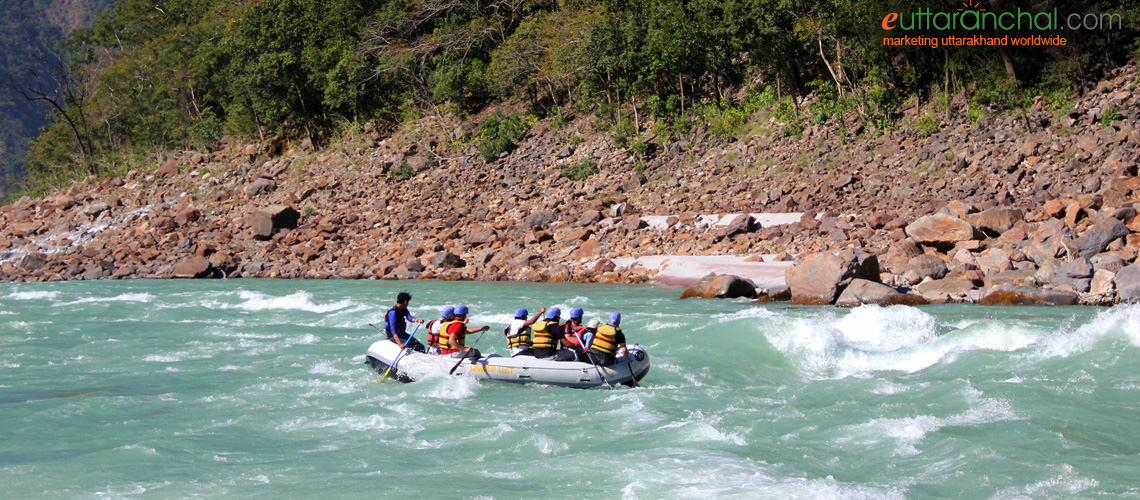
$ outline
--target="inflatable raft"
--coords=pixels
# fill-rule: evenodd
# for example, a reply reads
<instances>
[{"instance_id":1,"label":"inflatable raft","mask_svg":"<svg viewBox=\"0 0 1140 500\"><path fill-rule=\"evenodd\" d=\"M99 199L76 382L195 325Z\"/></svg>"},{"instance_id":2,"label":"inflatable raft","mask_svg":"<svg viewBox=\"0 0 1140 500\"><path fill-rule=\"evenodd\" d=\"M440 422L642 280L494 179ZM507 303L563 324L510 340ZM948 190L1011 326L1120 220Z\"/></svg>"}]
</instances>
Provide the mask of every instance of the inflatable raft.
<instances>
[{"instance_id":1,"label":"inflatable raft","mask_svg":"<svg viewBox=\"0 0 1140 500\"><path fill-rule=\"evenodd\" d=\"M535 383L580 388L586 388L620 384L633 385L632 381L642 379L650 369L649 355L638 344L627 345L630 352L630 357L628 366L625 357L618 357L616 363L609 367L597 367L587 362L542 360L529 356L507 357L495 354L484 356L476 360L464 359L452 374L484 379L520 383ZM399 358L395 368L390 375L404 382L410 382L435 374L447 375L459 360L453 357L410 352ZM366 352L366 362L381 373L385 372L401 351L395 343L388 339L383 339L372 344Z\"/></svg>"}]
</instances>

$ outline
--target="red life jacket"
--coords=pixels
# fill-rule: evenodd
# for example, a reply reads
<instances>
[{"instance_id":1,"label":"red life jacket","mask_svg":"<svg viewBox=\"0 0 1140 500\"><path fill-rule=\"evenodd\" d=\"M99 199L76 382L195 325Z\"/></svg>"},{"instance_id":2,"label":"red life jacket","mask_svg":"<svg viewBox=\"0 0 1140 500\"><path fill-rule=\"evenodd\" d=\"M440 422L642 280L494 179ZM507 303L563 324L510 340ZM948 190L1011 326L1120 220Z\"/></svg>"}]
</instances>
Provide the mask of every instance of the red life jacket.
<instances>
[{"instance_id":1,"label":"red life jacket","mask_svg":"<svg viewBox=\"0 0 1140 500\"><path fill-rule=\"evenodd\" d=\"M575 325L569 322L567 322L564 326L566 334L570 335L566 342L579 350L583 348L579 339L582 339L586 332L586 327L582 325Z\"/></svg>"},{"instance_id":2,"label":"red life jacket","mask_svg":"<svg viewBox=\"0 0 1140 500\"><path fill-rule=\"evenodd\" d=\"M437 333L432 333L432 326L442 320L436 319L430 321L425 325L428 331L427 342L430 347L434 347L438 348L440 344L439 340L441 336Z\"/></svg>"}]
</instances>

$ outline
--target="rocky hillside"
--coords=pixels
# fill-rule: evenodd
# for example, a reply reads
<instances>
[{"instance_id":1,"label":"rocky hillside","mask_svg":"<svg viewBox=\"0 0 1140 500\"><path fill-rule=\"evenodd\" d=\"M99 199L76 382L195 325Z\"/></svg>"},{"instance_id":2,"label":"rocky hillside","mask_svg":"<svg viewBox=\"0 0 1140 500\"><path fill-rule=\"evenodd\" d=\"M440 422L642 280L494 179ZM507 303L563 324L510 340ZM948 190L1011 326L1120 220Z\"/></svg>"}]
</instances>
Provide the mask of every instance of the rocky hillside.
<instances>
[{"instance_id":1,"label":"rocky hillside","mask_svg":"<svg viewBox=\"0 0 1140 500\"><path fill-rule=\"evenodd\" d=\"M389 133L366 127L328 148L314 151L307 143L221 144L213 151L168 153L150 169L133 171L124 177L76 185L41 199L24 199L0 209L0 279L37 280L159 277L416 278L549 281L642 281L648 277L643 269L615 269L609 258L657 254L777 254L783 258L844 249L882 256L883 272L876 280L895 286L914 285L935 275L893 263L928 254L975 287L986 286L990 268L980 262L1004 249L1009 262L991 268L1035 274L1050 260L1100 256L1106 248L1126 264L1135 260L1140 220L1131 220L1140 156L1140 100L1134 91L1140 73L1131 65L1116 71L1067 110L1056 114L1040 102L1025 114L988 116L974 123L961 116L922 127L905 122L897 131L875 135L849 129L844 136L836 124L808 126L800 136L783 136L778 122L760 112L737 138L719 139L705 135L668 141L643 132L648 149L641 158L615 145L610 134L595 130L592 117L549 118L534 124L513 150L485 163L477 149L478 126L492 111L462 121L452 116L425 117ZM934 212L972 223L964 240L924 240L907 226ZM724 227L698 224L703 213L805 212L800 223L766 227L745 216ZM1115 216L1127 234L1114 224L1103 248L1072 252L1070 242ZM1046 259L1025 250L1047 225L1056 251ZM973 221L996 208L1007 209L999 226ZM600 170L580 181L562 174L577 165ZM645 216L666 216L666 228L648 227Z\"/></svg>"}]
</instances>

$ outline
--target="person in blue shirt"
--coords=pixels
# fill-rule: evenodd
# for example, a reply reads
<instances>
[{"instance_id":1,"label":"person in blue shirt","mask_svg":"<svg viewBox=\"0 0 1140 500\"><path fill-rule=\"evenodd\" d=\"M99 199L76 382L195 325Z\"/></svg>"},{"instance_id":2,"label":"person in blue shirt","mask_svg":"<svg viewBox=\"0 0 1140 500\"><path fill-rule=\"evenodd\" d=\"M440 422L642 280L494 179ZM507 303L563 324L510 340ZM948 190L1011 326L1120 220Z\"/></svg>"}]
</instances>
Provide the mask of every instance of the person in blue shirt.
<instances>
[{"instance_id":1,"label":"person in blue shirt","mask_svg":"<svg viewBox=\"0 0 1140 500\"><path fill-rule=\"evenodd\" d=\"M406 327L408 321L422 324L424 320L414 318L407 308L412 297L410 293L400 292L397 296L397 302L385 315L387 337L392 340L402 349L410 348L421 353L427 352L425 346L417 339L408 334Z\"/></svg>"}]
</instances>

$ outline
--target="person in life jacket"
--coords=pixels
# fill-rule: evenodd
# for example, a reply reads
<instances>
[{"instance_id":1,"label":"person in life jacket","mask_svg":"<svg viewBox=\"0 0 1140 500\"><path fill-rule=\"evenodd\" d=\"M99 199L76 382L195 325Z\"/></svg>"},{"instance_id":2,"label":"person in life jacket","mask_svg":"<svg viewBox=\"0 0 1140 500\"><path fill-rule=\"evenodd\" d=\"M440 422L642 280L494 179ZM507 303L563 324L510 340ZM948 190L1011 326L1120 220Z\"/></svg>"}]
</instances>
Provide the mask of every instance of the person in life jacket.
<instances>
[{"instance_id":1,"label":"person in life jacket","mask_svg":"<svg viewBox=\"0 0 1140 500\"><path fill-rule=\"evenodd\" d=\"M574 351L576 356L579 361L586 361L582 335L586 332L586 327L582 324L583 312L582 308L574 307L570 313L570 317L562 326L564 335L561 340L561 344L564 349L568 349Z\"/></svg>"},{"instance_id":2,"label":"person in life jacket","mask_svg":"<svg viewBox=\"0 0 1140 500\"><path fill-rule=\"evenodd\" d=\"M529 319L527 319L528 311L524 308L516 309L514 319L504 331L507 339L511 357L520 356L533 356L532 337L531 325L535 323L545 312L547 308L543 307L539 312Z\"/></svg>"},{"instance_id":3,"label":"person in life jacket","mask_svg":"<svg viewBox=\"0 0 1140 500\"><path fill-rule=\"evenodd\" d=\"M531 326L532 336L532 344L535 357L541 359L552 359L558 361L571 361L577 358L572 350L559 349L559 345L564 337L564 330L559 322L561 310L557 307L552 307L546 313L544 319L537 321Z\"/></svg>"},{"instance_id":4,"label":"person in life jacket","mask_svg":"<svg viewBox=\"0 0 1140 500\"><path fill-rule=\"evenodd\" d=\"M589 346L600 325L600 321L596 319L591 319L587 324L585 332L582 335L582 341L585 346Z\"/></svg>"},{"instance_id":5,"label":"person in life jacket","mask_svg":"<svg viewBox=\"0 0 1140 500\"><path fill-rule=\"evenodd\" d=\"M440 342L441 354L449 355L455 358L470 357L478 359L481 355L478 350L465 346L465 339L467 334L480 332L488 330L490 326L484 326L480 328L468 328L467 323L467 315L470 309L465 305L458 305L454 309L455 316L449 321L445 321L441 326Z\"/></svg>"},{"instance_id":6,"label":"person in life jacket","mask_svg":"<svg viewBox=\"0 0 1140 500\"><path fill-rule=\"evenodd\" d=\"M389 309L385 316L385 328L388 338L394 341L401 349L410 348L421 353L426 352L425 346L415 338L410 336L406 330L407 321L423 324L423 319L415 319L407 308L411 298L411 294L407 292L400 292L397 296L396 305Z\"/></svg>"},{"instance_id":7,"label":"person in life jacket","mask_svg":"<svg viewBox=\"0 0 1140 500\"><path fill-rule=\"evenodd\" d=\"M592 363L601 366L612 366L616 360L616 354L626 354L626 341L625 336L620 327L621 316L619 312L614 312L610 314L608 322L599 326L589 345L588 355Z\"/></svg>"},{"instance_id":8,"label":"person in life jacket","mask_svg":"<svg viewBox=\"0 0 1140 500\"><path fill-rule=\"evenodd\" d=\"M440 354L440 339L441 327L444 322L454 318L454 309L451 305L441 309L441 317L427 323L426 328L428 331L428 353L433 354Z\"/></svg>"}]
</instances>

